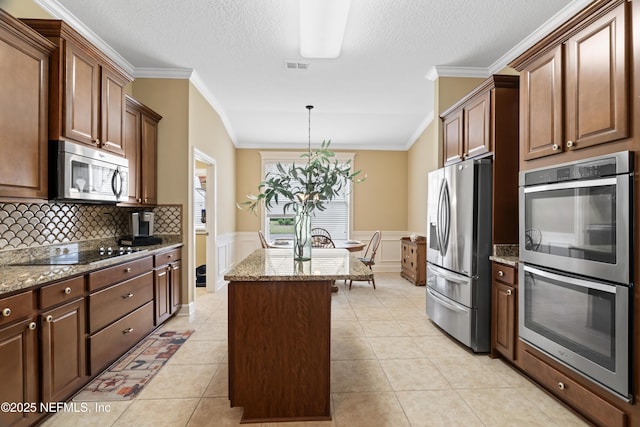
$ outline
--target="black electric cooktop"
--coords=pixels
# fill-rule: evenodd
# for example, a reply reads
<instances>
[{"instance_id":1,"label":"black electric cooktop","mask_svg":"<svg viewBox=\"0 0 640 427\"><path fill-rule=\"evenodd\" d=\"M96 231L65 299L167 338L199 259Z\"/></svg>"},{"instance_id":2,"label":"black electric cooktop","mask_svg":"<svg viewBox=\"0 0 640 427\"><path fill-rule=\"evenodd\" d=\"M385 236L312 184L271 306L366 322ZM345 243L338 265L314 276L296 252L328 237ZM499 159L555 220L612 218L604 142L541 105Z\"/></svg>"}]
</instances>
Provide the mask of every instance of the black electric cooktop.
<instances>
[{"instance_id":1,"label":"black electric cooktop","mask_svg":"<svg viewBox=\"0 0 640 427\"><path fill-rule=\"evenodd\" d=\"M67 265L90 264L108 259L125 256L147 251L136 248L126 247L113 248L109 247L92 250L88 250L76 252L65 252L57 254L53 254L48 257L37 258L27 261L16 263L12 265Z\"/></svg>"}]
</instances>

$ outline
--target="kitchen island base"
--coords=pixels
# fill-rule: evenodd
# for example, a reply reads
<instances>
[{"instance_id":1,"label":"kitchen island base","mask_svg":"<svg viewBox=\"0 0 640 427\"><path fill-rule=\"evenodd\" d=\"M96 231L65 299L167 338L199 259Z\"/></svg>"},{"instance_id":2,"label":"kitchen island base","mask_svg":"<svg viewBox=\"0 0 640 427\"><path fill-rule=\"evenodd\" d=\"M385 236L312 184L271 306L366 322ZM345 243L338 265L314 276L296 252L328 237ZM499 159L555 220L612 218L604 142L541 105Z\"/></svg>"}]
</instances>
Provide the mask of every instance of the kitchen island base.
<instances>
[{"instance_id":1,"label":"kitchen island base","mask_svg":"<svg viewBox=\"0 0 640 427\"><path fill-rule=\"evenodd\" d=\"M231 281L228 286L229 346L229 398L232 407L244 407L241 423L260 422L330 420L330 328L331 290L334 280L303 280L299 281Z\"/></svg>"}]
</instances>

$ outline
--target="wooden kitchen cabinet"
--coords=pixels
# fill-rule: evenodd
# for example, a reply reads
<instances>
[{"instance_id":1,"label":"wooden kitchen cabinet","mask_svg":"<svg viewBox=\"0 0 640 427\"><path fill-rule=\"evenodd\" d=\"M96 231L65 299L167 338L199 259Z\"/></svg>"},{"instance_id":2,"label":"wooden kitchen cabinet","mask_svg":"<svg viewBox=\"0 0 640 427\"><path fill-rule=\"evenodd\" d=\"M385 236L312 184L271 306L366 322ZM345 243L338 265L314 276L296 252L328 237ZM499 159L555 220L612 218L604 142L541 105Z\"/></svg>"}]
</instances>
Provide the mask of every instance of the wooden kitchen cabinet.
<instances>
[{"instance_id":1,"label":"wooden kitchen cabinet","mask_svg":"<svg viewBox=\"0 0 640 427\"><path fill-rule=\"evenodd\" d=\"M179 310L181 286L181 249L176 249L171 251L154 256L154 290L155 312L155 324L159 325Z\"/></svg>"},{"instance_id":2,"label":"wooden kitchen cabinet","mask_svg":"<svg viewBox=\"0 0 640 427\"><path fill-rule=\"evenodd\" d=\"M500 75L494 75L488 79L443 113L441 117L443 125L444 165L452 164L470 158L479 157L495 151L496 145L505 144L517 144L518 90L519 80L518 76Z\"/></svg>"},{"instance_id":3,"label":"wooden kitchen cabinet","mask_svg":"<svg viewBox=\"0 0 640 427\"><path fill-rule=\"evenodd\" d=\"M39 402L39 385L38 328L36 323L32 292L28 291L17 295L0 299L0 362L0 377L2 381L0 388L0 402L20 403ZM32 425L39 415L30 408L29 412L23 412L0 411L0 425L10 427L18 427Z\"/></svg>"},{"instance_id":4,"label":"wooden kitchen cabinet","mask_svg":"<svg viewBox=\"0 0 640 427\"><path fill-rule=\"evenodd\" d=\"M510 65L521 72L520 98L521 162L589 147L623 139L629 137L629 47L627 21L629 2L620 0L606 3L597 2L514 61Z\"/></svg>"},{"instance_id":5,"label":"wooden kitchen cabinet","mask_svg":"<svg viewBox=\"0 0 640 427\"><path fill-rule=\"evenodd\" d=\"M158 125L162 117L127 94L125 98L125 119L124 124L125 156L129 161L129 198L126 204L143 205L153 205L157 203L157 147Z\"/></svg>"},{"instance_id":6,"label":"wooden kitchen cabinet","mask_svg":"<svg viewBox=\"0 0 640 427\"><path fill-rule=\"evenodd\" d=\"M20 198L48 199L48 124L49 56L56 46L21 22L15 19L0 9L0 61L3 65L0 69L0 130L2 134L0 141L0 198L10 199Z\"/></svg>"},{"instance_id":7,"label":"wooden kitchen cabinet","mask_svg":"<svg viewBox=\"0 0 640 427\"><path fill-rule=\"evenodd\" d=\"M401 240L401 276L418 286L422 286L426 284L426 240L422 235L415 241L411 241L411 239L407 237L403 237Z\"/></svg>"},{"instance_id":8,"label":"wooden kitchen cabinet","mask_svg":"<svg viewBox=\"0 0 640 427\"><path fill-rule=\"evenodd\" d=\"M49 97L49 140L69 139L124 156L125 151L124 136L125 85L132 81L132 76L114 62L63 21L57 20L23 19L25 23L46 37L57 46L51 57L49 80L50 84Z\"/></svg>"},{"instance_id":9,"label":"wooden kitchen cabinet","mask_svg":"<svg viewBox=\"0 0 640 427\"><path fill-rule=\"evenodd\" d=\"M492 262L492 316L491 331L492 341L491 353L493 357L499 353L510 362L515 363L517 357L516 346L518 339L517 316L518 309L517 300L517 279L516 268L500 263Z\"/></svg>"}]
</instances>

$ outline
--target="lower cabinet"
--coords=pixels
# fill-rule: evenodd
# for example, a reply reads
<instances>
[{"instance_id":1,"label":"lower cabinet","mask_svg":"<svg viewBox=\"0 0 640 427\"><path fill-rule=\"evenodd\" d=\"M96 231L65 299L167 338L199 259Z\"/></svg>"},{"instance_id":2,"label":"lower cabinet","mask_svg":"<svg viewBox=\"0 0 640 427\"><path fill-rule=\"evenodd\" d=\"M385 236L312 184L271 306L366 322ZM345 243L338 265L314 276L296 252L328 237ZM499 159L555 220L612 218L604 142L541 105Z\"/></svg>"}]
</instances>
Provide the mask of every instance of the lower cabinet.
<instances>
[{"instance_id":1,"label":"lower cabinet","mask_svg":"<svg viewBox=\"0 0 640 427\"><path fill-rule=\"evenodd\" d=\"M493 356L497 356L498 353L511 362L516 362L517 357L516 346L518 341L517 322L517 276L515 267L493 262L492 267L492 341L491 352Z\"/></svg>"},{"instance_id":2,"label":"lower cabinet","mask_svg":"<svg viewBox=\"0 0 640 427\"><path fill-rule=\"evenodd\" d=\"M178 249L154 256L154 289L155 311L155 324L158 325L163 322L178 311L180 302L181 282L181 250Z\"/></svg>"}]
</instances>

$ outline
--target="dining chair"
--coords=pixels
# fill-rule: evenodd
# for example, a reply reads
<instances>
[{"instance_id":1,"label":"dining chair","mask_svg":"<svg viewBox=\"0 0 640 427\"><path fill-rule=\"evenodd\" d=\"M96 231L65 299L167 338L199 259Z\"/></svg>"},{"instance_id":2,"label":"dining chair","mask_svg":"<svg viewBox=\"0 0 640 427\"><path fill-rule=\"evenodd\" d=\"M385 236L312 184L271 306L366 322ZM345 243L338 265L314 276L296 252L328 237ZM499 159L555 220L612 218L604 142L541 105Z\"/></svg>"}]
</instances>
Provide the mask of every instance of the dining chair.
<instances>
[{"instance_id":1,"label":"dining chair","mask_svg":"<svg viewBox=\"0 0 640 427\"><path fill-rule=\"evenodd\" d=\"M324 235L318 235L312 234L311 243L313 248L335 248L335 244L331 238Z\"/></svg>"},{"instance_id":2,"label":"dining chair","mask_svg":"<svg viewBox=\"0 0 640 427\"><path fill-rule=\"evenodd\" d=\"M328 239L332 239L332 238L330 234L326 229L318 227L314 227L316 228L312 228L311 233L312 236L324 236L330 238Z\"/></svg>"},{"instance_id":3,"label":"dining chair","mask_svg":"<svg viewBox=\"0 0 640 427\"><path fill-rule=\"evenodd\" d=\"M267 242L267 241L262 231L258 229L258 233L262 249L263 248L269 248L270 246Z\"/></svg>"},{"instance_id":4,"label":"dining chair","mask_svg":"<svg viewBox=\"0 0 640 427\"><path fill-rule=\"evenodd\" d=\"M381 233L378 229L373 235L368 244L363 257L360 257L359 260L367 266L373 271L372 268L375 264L375 258L380 244L381 238ZM371 281L374 289L376 288L375 283L375 278L376 277L372 276ZM352 284L353 280L349 279L349 289L351 289Z\"/></svg>"}]
</instances>

